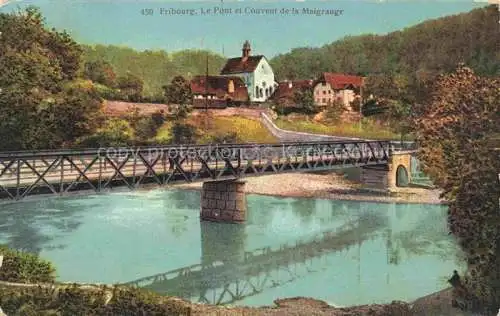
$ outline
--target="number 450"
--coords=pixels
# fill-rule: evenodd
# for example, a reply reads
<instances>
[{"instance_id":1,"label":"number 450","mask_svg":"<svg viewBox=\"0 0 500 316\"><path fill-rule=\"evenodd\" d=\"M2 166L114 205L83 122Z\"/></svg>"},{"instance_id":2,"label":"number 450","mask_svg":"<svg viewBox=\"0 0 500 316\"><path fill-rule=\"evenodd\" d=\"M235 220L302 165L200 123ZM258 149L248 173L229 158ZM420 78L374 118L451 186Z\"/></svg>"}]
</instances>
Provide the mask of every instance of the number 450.
<instances>
[{"instance_id":1,"label":"number 450","mask_svg":"<svg viewBox=\"0 0 500 316\"><path fill-rule=\"evenodd\" d=\"M153 15L154 11L154 9L142 9L141 12L142 15Z\"/></svg>"}]
</instances>

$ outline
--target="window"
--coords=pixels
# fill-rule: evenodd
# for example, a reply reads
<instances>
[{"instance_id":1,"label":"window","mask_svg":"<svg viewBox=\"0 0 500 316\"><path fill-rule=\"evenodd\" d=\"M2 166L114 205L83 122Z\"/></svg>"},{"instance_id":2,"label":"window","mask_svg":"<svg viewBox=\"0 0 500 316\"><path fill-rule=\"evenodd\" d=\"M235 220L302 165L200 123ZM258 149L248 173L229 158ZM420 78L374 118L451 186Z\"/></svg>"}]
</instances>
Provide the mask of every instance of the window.
<instances>
[{"instance_id":1,"label":"window","mask_svg":"<svg viewBox=\"0 0 500 316\"><path fill-rule=\"evenodd\" d=\"M255 91L255 97L258 98L259 98L259 88L260 87L256 86Z\"/></svg>"},{"instance_id":2,"label":"window","mask_svg":"<svg viewBox=\"0 0 500 316\"><path fill-rule=\"evenodd\" d=\"M263 97L264 96L263 89L262 88L258 89L260 90L259 93L260 93L260 97Z\"/></svg>"},{"instance_id":3,"label":"window","mask_svg":"<svg viewBox=\"0 0 500 316\"><path fill-rule=\"evenodd\" d=\"M325 100L327 99L323 98L322 101L324 103L327 101Z\"/></svg>"},{"instance_id":4,"label":"window","mask_svg":"<svg viewBox=\"0 0 500 316\"><path fill-rule=\"evenodd\" d=\"M322 86L326 86L326 83L324 82L323 81Z\"/></svg>"},{"instance_id":5,"label":"window","mask_svg":"<svg viewBox=\"0 0 500 316\"><path fill-rule=\"evenodd\" d=\"M323 95L326 95L326 90L323 90Z\"/></svg>"},{"instance_id":6,"label":"window","mask_svg":"<svg viewBox=\"0 0 500 316\"><path fill-rule=\"evenodd\" d=\"M331 90L328 90L328 94L331 94Z\"/></svg>"},{"instance_id":7,"label":"window","mask_svg":"<svg viewBox=\"0 0 500 316\"><path fill-rule=\"evenodd\" d=\"M262 85L265 89L266 85L266 82L264 81L263 80Z\"/></svg>"}]
</instances>

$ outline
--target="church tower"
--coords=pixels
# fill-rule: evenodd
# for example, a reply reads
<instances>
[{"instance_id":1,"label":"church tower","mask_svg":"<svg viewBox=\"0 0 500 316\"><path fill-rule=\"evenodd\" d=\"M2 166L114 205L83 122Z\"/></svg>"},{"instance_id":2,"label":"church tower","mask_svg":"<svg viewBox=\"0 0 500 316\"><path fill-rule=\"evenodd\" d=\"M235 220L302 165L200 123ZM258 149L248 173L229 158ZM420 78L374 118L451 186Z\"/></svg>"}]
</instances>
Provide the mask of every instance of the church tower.
<instances>
[{"instance_id":1,"label":"church tower","mask_svg":"<svg viewBox=\"0 0 500 316\"><path fill-rule=\"evenodd\" d=\"M246 40L243 45L242 52L242 57L243 61L246 61L250 55L250 53L251 49L250 44L248 40Z\"/></svg>"}]
</instances>

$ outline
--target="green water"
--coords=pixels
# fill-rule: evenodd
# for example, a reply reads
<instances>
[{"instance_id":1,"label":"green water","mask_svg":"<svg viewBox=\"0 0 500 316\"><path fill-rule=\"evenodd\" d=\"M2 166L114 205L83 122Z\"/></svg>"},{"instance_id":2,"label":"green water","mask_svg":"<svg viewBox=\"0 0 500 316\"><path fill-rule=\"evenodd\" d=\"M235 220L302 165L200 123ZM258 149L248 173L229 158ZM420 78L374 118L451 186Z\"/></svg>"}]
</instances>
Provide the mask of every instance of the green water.
<instances>
[{"instance_id":1,"label":"green water","mask_svg":"<svg viewBox=\"0 0 500 316\"><path fill-rule=\"evenodd\" d=\"M219 224L199 221L199 193L194 191L172 191L154 190L79 197L57 198L0 205L0 241L13 247L37 253L55 264L59 280L94 283L126 283L145 278L140 284L160 293L182 296L196 302L225 303L256 306L271 305L274 299L297 296L309 296L342 306L403 300L409 301L443 288L453 269L461 270L458 248L446 231L446 208L435 205L369 203L364 202L282 198L248 195L248 219L245 225ZM183 275L168 272L185 267L192 267ZM267 247L268 255L257 250Z\"/></svg>"}]
</instances>

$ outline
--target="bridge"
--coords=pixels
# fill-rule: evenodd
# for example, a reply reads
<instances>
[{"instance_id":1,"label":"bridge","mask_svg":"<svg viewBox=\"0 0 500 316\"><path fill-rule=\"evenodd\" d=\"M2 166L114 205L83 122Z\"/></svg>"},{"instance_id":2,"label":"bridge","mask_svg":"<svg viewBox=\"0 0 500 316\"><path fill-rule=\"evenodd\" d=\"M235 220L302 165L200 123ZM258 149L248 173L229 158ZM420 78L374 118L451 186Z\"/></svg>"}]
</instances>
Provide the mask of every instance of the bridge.
<instances>
[{"instance_id":1,"label":"bridge","mask_svg":"<svg viewBox=\"0 0 500 316\"><path fill-rule=\"evenodd\" d=\"M224 237L220 236L216 239L234 240L230 247L220 244L221 251L215 251L216 255L209 256L204 253L204 239L212 242L212 247L214 240L208 236L203 235L210 231L202 227L202 262L198 264L146 277L122 284L130 286L145 288L166 295L173 295L201 303L216 304L233 304L247 297L262 293L265 289L278 287L315 272L317 268L329 266L329 256L337 252L346 250L363 242L371 237L386 224L384 218L373 214L366 213L340 227L333 231L324 232L312 237L305 241L292 244L284 244L274 248L268 247L246 252L243 245L238 245L238 241L242 241L245 227L241 225L230 225L231 229L224 232Z\"/></svg>"},{"instance_id":2,"label":"bridge","mask_svg":"<svg viewBox=\"0 0 500 316\"><path fill-rule=\"evenodd\" d=\"M134 148L108 148L73 150L0 152L0 201L18 201L32 196L46 194L60 196L82 192L101 193L117 187L123 187L133 190L144 185L157 185L161 186L182 182L203 181L202 207L201 218L206 220L237 222L244 221L246 212L244 192L244 182L238 180L247 177L290 172L301 172L340 169L350 167L358 167L363 168L364 181L369 184L380 184L386 187L401 185L398 181L398 174L402 174L409 178L410 158L413 152L396 148L394 143L383 141L350 140L345 141L289 142L274 144L236 144L188 145Z\"/></svg>"}]
</instances>

